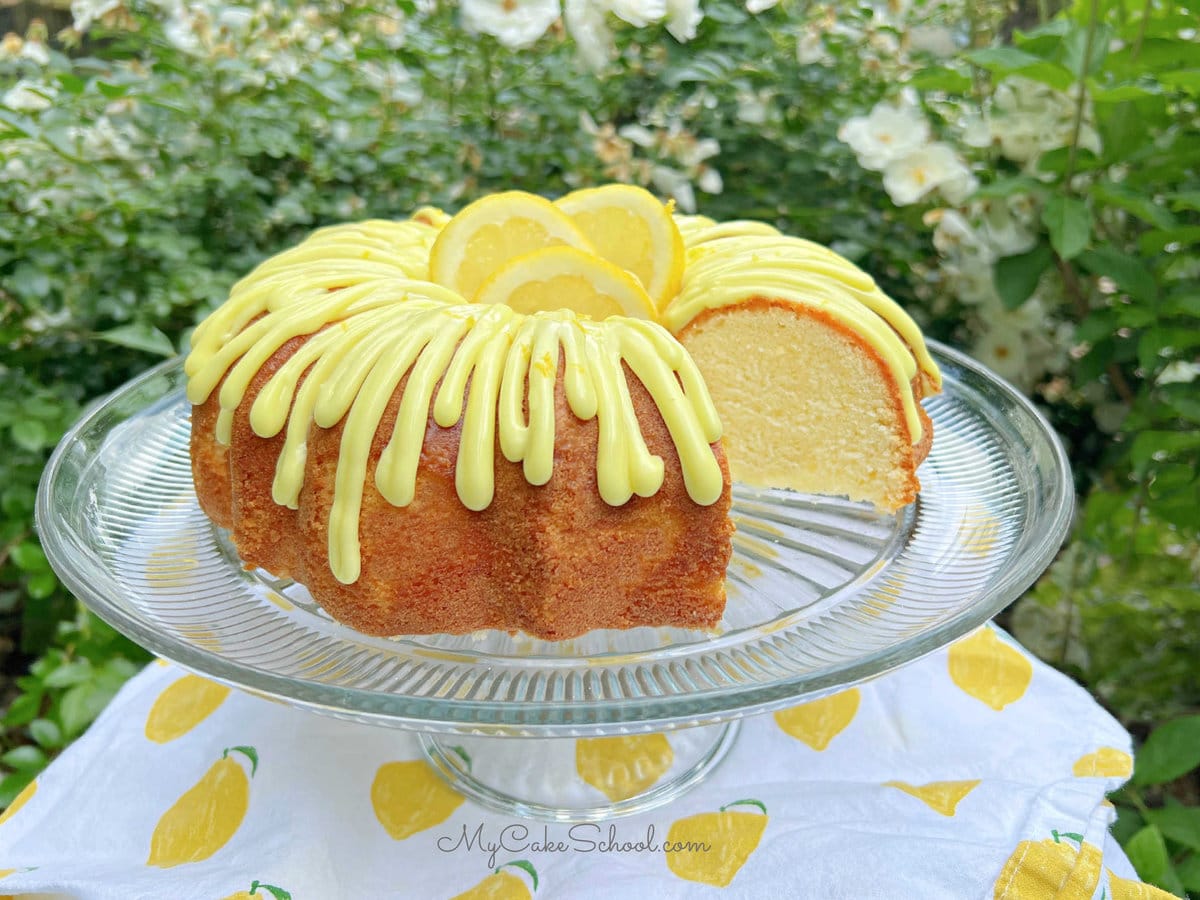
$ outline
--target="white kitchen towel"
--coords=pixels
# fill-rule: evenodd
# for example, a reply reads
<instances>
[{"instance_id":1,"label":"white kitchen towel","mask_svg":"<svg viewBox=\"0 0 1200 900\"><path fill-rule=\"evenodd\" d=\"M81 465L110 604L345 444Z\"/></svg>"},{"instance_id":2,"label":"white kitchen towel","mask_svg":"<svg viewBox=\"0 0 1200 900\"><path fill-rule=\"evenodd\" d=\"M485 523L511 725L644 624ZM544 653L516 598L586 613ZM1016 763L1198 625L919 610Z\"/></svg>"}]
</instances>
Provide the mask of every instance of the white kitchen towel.
<instances>
[{"instance_id":1,"label":"white kitchen towel","mask_svg":"<svg viewBox=\"0 0 1200 900\"><path fill-rule=\"evenodd\" d=\"M485 811L446 787L423 761L413 734L320 716L222 687L160 660L131 681L92 727L24 792L0 821L0 890L16 896L40 893L97 900L163 897L173 900L504 897L593 898L963 898L1109 898L1170 896L1140 885L1107 831L1115 812L1104 796L1131 773L1130 737L1079 685L1032 658L991 625L894 673L830 697L747 720L732 752L706 781L671 804L639 815L588 825L539 824ZM672 735L582 740L575 745L577 792L599 803L653 782L672 768Z\"/></svg>"}]
</instances>

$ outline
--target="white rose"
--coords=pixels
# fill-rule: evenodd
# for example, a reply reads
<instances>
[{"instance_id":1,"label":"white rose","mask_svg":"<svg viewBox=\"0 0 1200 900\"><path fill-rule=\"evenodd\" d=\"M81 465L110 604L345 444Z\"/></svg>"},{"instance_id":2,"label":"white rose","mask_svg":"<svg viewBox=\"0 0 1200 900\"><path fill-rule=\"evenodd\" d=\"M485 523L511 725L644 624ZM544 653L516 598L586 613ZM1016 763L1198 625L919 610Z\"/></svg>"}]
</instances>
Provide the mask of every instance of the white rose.
<instances>
[{"instance_id":1,"label":"white rose","mask_svg":"<svg viewBox=\"0 0 1200 900\"><path fill-rule=\"evenodd\" d=\"M826 49L822 35L818 31L809 30L800 35L797 41L796 58L801 65L812 65L824 62L826 58Z\"/></svg>"},{"instance_id":2,"label":"white rose","mask_svg":"<svg viewBox=\"0 0 1200 900\"><path fill-rule=\"evenodd\" d=\"M694 213L696 208L694 190L686 175L678 170L665 166L654 166L651 172L651 179L654 186L660 193L675 199L680 211L686 213Z\"/></svg>"},{"instance_id":3,"label":"white rose","mask_svg":"<svg viewBox=\"0 0 1200 900\"><path fill-rule=\"evenodd\" d=\"M698 0L666 0L667 12L667 30L678 42L685 43L693 39L696 35L699 24L703 19L703 13L699 6Z\"/></svg>"},{"instance_id":4,"label":"white rose","mask_svg":"<svg viewBox=\"0 0 1200 900\"><path fill-rule=\"evenodd\" d=\"M1037 241L1035 232L1026 227L1014 214L1007 202L1001 200L984 203L980 229L983 240L997 257L1011 256L1027 252L1033 248Z\"/></svg>"},{"instance_id":5,"label":"white rose","mask_svg":"<svg viewBox=\"0 0 1200 900\"><path fill-rule=\"evenodd\" d=\"M24 43L19 55L19 58L31 60L37 64L43 66L49 64L50 60L49 53L45 44L38 41L31 40Z\"/></svg>"},{"instance_id":6,"label":"white rose","mask_svg":"<svg viewBox=\"0 0 1200 900\"><path fill-rule=\"evenodd\" d=\"M935 142L915 150L889 164L884 171L883 185L895 204L901 206L915 203L937 188L948 183L955 183L971 173L948 144Z\"/></svg>"},{"instance_id":7,"label":"white rose","mask_svg":"<svg viewBox=\"0 0 1200 900\"><path fill-rule=\"evenodd\" d=\"M737 111L736 116L739 121L752 125L761 125L767 121L770 108L768 100L758 93L744 90L737 93Z\"/></svg>"},{"instance_id":8,"label":"white rose","mask_svg":"<svg viewBox=\"0 0 1200 900\"><path fill-rule=\"evenodd\" d=\"M915 52L925 52L941 58L953 56L958 52L958 43L953 32L944 26L918 25L909 29L908 33L909 49Z\"/></svg>"},{"instance_id":9,"label":"white rose","mask_svg":"<svg viewBox=\"0 0 1200 900\"><path fill-rule=\"evenodd\" d=\"M1192 383L1200 373L1200 364L1177 360L1168 364L1158 376L1155 383L1162 385L1177 383Z\"/></svg>"},{"instance_id":10,"label":"white rose","mask_svg":"<svg viewBox=\"0 0 1200 900\"><path fill-rule=\"evenodd\" d=\"M844 123L838 132L839 139L850 146L858 157L860 165L867 169L877 171L885 169L888 165L916 151L929 139L930 131L928 124L920 112L910 107L898 107L883 103L877 105L868 116L855 116Z\"/></svg>"},{"instance_id":11,"label":"white rose","mask_svg":"<svg viewBox=\"0 0 1200 900\"><path fill-rule=\"evenodd\" d=\"M561 12L558 0L463 0L460 5L462 26L469 32L494 35L504 46L514 49L528 47L537 41L558 18Z\"/></svg>"},{"instance_id":12,"label":"white rose","mask_svg":"<svg viewBox=\"0 0 1200 900\"><path fill-rule=\"evenodd\" d=\"M717 170L710 168L705 168L701 173L697 181L696 186L702 191L709 194L718 194L722 192L723 188L723 180L720 174Z\"/></svg>"},{"instance_id":13,"label":"white rose","mask_svg":"<svg viewBox=\"0 0 1200 900\"><path fill-rule=\"evenodd\" d=\"M564 0L564 22L567 31L575 43L577 51L586 68L592 71L598 71L611 60L615 52L612 32L608 25L604 6L591 0Z\"/></svg>"},{"instance_id":14,"label":"white rose","mask_svg":"<svg viewBox=\"0 0 1200 900\"><path fill-rule=\"evenodd\" d=\"M51 106L51 100L45 95L50 89L22 78L0 98L0 104L15 111L24 112L34 112L43 110Z\"/></svg>"},{"instance_id":15,"label":"white rose","mask_svg":"<svg viewBox=\"0 0 1200 900\"><path fill-rule=\"evenodd\" d=\"M1020 385L1030 382L1024 336L1020 330L1002 321L991 321L987 324L985 333L977 340L973 347L973 354L978 360L1001 376Z\"/></svg>"},{"instance_id":16,"label":"white rose","mask_svg":"<svg viewBox=\"0 0 1200 900\"><path fill-rule=\"evenodd\" d=\"M667 5L666 0L609 0L611 11L620 19L636 27L645 27L650 24L661 21L667 14ZM602 4L593 3L596 7Z\"/></svg>"},{"instance_id":17,"label":"white rose","mask_svg":"<svg viewBox=\"0 0 1200 900\"><path fill-rule=\"evenodd\" d=\"M630 124L621 127L617 132L619 136L644 149L652 147L656 144L658 139L654 132L644 126L637 124Z\"/></svg>"},{"instance_id":18,"label":"white rose","mask_svg":"<svg viewBox=\"0 0 1200 900\"><path fill-rule=\"evenodd\" d=\"M70 8L73 19L73 28L81 33L86 33L93 22L100 19L121 6L121 0L72 0Z\"/></svg>"}]
</instances>

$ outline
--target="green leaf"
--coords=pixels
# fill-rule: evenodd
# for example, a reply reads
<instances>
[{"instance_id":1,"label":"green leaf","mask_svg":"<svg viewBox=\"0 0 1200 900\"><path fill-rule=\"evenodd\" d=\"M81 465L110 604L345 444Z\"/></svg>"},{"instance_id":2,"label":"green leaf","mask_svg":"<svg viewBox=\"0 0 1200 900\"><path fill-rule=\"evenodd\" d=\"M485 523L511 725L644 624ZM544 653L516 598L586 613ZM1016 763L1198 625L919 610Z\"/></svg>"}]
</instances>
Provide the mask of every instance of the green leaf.
<instances>
[{"instance_id":1,"label":"green leaf","mask_svg":"<svg viewBox=\"0 0 1200 900\"><path fill-rule=\"evenodd\" d=\"M1073 26L1064 37L1063 42L1064 54L1063 61L1069 70L1077 76L1087 73L1095 73L1101 68L1112 37L1112 30L1102 23L1096 25L1091 41L1090 56L1084 58L1088 48L1088 28L1084 25Z\"/></svg>"},{"instance_id":2,"label":"green leaf","mask_svg":"<svg viewBox=\"0 0 1200 900\"><path fill-rule=\"evenodd\" d=\"M1090 193L1094 200L1104 204L1117 207L1160 229L1171 229L1177 224L1174 216L1150 197L1126 186L1109 181L1100 181L1092 186Z\"/></svg>"},{"instance_id":3,"label":"green leaf","mask_svg":"<svg viewBox=\"0 0 1200 900\"><path fill-rule=\"evenodd\" d=\"M34 770L19 770L0 780L0 808L4 808L10 805L13 801L34 779L38 773Z\"/></svg>"},{"instance_id":4,"label":"green leaf","mask_svg":"<svg viewBox=\"0 0 1200 900\"><path fill-rule=\"evenodd\" d=\"M1138 756L1133 779L1136 784L1154 784L1172 780L1200 764L1200 716L1193 716L1189 725L1189 719L1182 719L1162 725L1152 733ZM1130 451L1130 458L1136 473L1144 474L1153 462L1165 461L1178 454L1200 450L1200 431L1177 431L1143 430L1134 438ZM1185 765L1177 773L1161 776L1165 772L1172 772L1175 765Z\"/></svg>"},{"instance_id":5,"label":"green leaf","mask_svg":"<svg viewBox=\"0 0 1200 900\"><path fill-rule=\"evenodd\" d=\"M1045 184L1029 176L1012 176L1008 177L1002 177L977 189L975 197L1008 197L1017 194L1035 194L1043 192L1046 188Z\"/></svg>"},{"instance_id":6,"label":"green leaf","mask_svg":"<svg viewBox=\"0 0 1200 900\"><path fill-rule=\"evenodd\" d=\"M31 599L42 600L52 596L59 586L57 576L51 570L31 575L25 582L25 589Z\"/></svg>"},{"instance_id":7,"label":"green leaf","mask_svg":"<svg viewBox=\"0 0 1200 900\"><path fill-rule=\"evenodd\" d=\"M38 718L29 724L30 735L41 747L52 749L61 746L63 742L62 731L56 723L48 719Z\"/></svg>"},{"instance_id":8,"label":"green leaf","mask_svg":"<svg viewBox=\"0 0 1200 900\"><path fill-rule=\"evenodd\" d=\"M67 737L72 738L81 733L103 710L116 693L118 687L98 680L78 684L72 687L64 694L60 704L60 718L62 727Z\"/></svg>"},{"instance_id":9,"label":"green leaf","mask_svg":"<svg viewBox=\"0 0 1200 900\"><path fill-rule=\"evenodd\" d=\"M1144 881L1157 880L1170 864L1166 846L1161 832L1155 825L1146 825L1133 834L1123 847L1138 875Z\"/></svg>"},{"instance_id":10,"label":"green leaf","mask_svg":"<svg viewBox=\"0 0 1200 900\"><path fill-rule=\"evenodd\" d=\"M1128 159L1144 147L1145 126L1138 102L1125 101L1102 106L1098 110L1098 126L1102 139L1103 160L1109 164L1120 162Z\"/></svg>"},{"instance_id":11,"label":"green leaf","mask_svg":"<svg viewBox=\"0 0 1200 900\"><path fill-rule=\"evenodd\" d=\"M1071 150L1069 146L1061 146L1044 152L1037 162L1037 169L1042 172L1064 175L1071 160ZM1088 148L1077 147L1074 156L1073 172L1078 173L1085 172L1101 168L1102 164L1101 158Z\"/></svg>"},{"instance_id":12,"label":"green leaf","mask_svg":"<svg viewBox=\"0 0 1200 900\"><path fill-rule=\"evenodd\" d=\"M1157 298L1158 290L1157 283L1153 274L1140 258L1123 253L1110 245L1103 245L1094 249L1081 252L1077 258L1079 265L1094 275L1109 277L1123 290L1136 299L1151 302Z\"/></svg>"},{"instance_id":13,"label":"green leaf","mask_svg":"<svg viewBox=\"0 0 1200 900\"><path fill-rule=\"evenodd\" d=\"M1066 90L1076 80L1070 70L1058 64L1050 62L1025 51L1010 47L991 47L968 52L963 56L966 60L999 76L1015 74L1046 84L1058 90Z\"/></svg>"},{"instance_id":14,"label":"green leaf","mask_svg":"<svg viewBox=\"0 0 1200 900\"><path fill-rule=\"evenodd\" d=\"M1148 825L1133 835L1123 848L1141 879L1170 891L1182 894L1182 886L1171 862L1161 831L1155 825Z\"/></svg>"},{"instance_id":15,"label":"green leaf","mask_svg":"<svg viewBox=\"0 0 1200 900\"><path fill-rule=\"evenodd\" d=\"M913 75L910 81L911 86L918 90L927 91L942 91L948 93L968 93L972 87L972 82L969 76L956 70L939 66L932 66L920 70Z\"/></svg>"},{"instance_id":16,"label":"green leaf","mask_svg":"<svg viewBox=\"0 0 1200 900\"><path fill-rule=\"evenodd\" d=\"M1079 200L1059 195L1052 195L1046 201L1042 214L1042 220L1048 230L1051 244L1060 257L1066 260L1072 259L1087 247L1091 231L1091 217L1086 204Z\"/></svg>"},{"instance_id":17,"label":"green leaf","mask_svg":"<svg viewBox=\"0 0 1200 900\"><path fill-rule=\"evenodd\" d=\"M1200 715L1191 715L1162 724L1152 732L1136 756L1133 782L1138 785L1158 784L1172 781L1200 765ZM1174 435L1192 447L1200 448L1200 432L1189 434ZM1171 433L1159 433L1163 436Z\"/></svg>"},{"instance_id":18,"label":"green leaf","mask_svg":"<svg viewBox=\"0 0 1200 900\"><path fill-rule=\"evenodd\" d=\"M1176 871L1181 883L1187 891L1200 892L1200 853L1193 853L1176 865Z\"/></svg>"},{"instance_id":19,"label":"green leaf","mask_svg":"<svg viewBox=\"0 0 1200 900\"><path fill-rule=\"evenodd\" d=\"M18 568L26 572L38 572L47 570L49 566L47 559L40 545L35 540L27 540L13 547L10 557Z\"/></svg>"},{"instance_id":20,"label":"green leaf","mask_svg":"<svg viewBox=\"0 0 1200 900\"><path fill-rule=\"evenodd\" d=\"M116 99L125 95L129 90L129 85L114 84L102 81L97 81L96 85L102 95L109 99Z\"/></svg>"},{"instance_id":21,"label":"green leaf","mask_svg":"<svg viewBox=\"0 0 1200 900\"><path fill-rule=\"evenodd\" d=\"M1147 811L1146 818L1148 822L1158 827L1166 838L1195 850L1200 850L1200 807L1177 805Z\"/></svg>"},{"instance_id":22,"label":"green leaf","mask_svg":"<svg viewBox=\"0 0 1200 900\"><path fill-rule=\"evenodd\" d=\"M29 771L37 771L44 767L47 761L46 753L35 745L22 745L0 755L0 764L16 770Z\"/></svg>"},{"instance_id":23,"label":"green leaf","mask_svg":"<svg viewBox=\"0 0 1200 900\"><path fill-rule=\"evenodd\" d=\"M84 659L69 662L54 669L44 680L45 686L51 688L64 688L85 682L93 678L94 672L91 662Z\"/></svg>"},{"instance_id":24,"label":"green leaf","mask_svg":"<svg viewBox=\"0 0 1200 900\"><path fill-rule=\"evenodd\" d=\"M1142 235L1138 240L1139 251L1148 256L1155 256L1162 253L1171 245L1179 245L1180 248L1200 243L1200 226L1184 226L1171 229L1150 231Z\"/></svg>"},{"instance_id":25,"label":"green leaf","mask_svg":"<svg viewBox=\"0 0 1200 900\"><path fill-rule=\"evenodd\" d=\"M53 442L44 424L35 420L25 420L14 423L9 429L14 442L21 448L33 452L38 452L49 446Z\"/></svg>"},{"instance_id":26,"label":"green leaf","mask_svg":"<svg viewBox=\"0 0 1200 900\"><path fill-rule=\"evenodd\" d=\"M56 77L60 84L67 93L75 95L82 93L86 86L85 80L69 72L59 72Z\"/></svg>"},{"instance_id":27,"label":"green leaf","mask_svg":"<svg viewBox=\"0 0 1200 900\"><path fill-rule=\"evenodd\" d=\"M133 349L168 357L175 355L175 347L167 336L157 328L146 323L136 323L121 326L96 334L99 339Z\"/></svg>"},{"instance_id":28,"label":"green leaf","mask_svg":"<svg viewBox=\"0 0 1200 900\"><path fill-rule=\"evenodd\" d=\"M11 703L2 720L5 725L14 727L27 724L37 717L41 709L43 695L41 690L20 695Z\"/></svg>"},{"instance_id":29,"label":"green leaf","mask_svg":"<svg viewBox=\"0 0 1200 900\"><path fill-rule=\"evenodd\" d=\"M995 264L993 270L994 285L1006 309L1016 309L1026 302L1037 287L1040 277L1053 261L1053 254L1050 247L1044 243L1040 243L1031 250L1025 253L999 259Z\"/></svg>"},{"instance_id":30,"label":"green leaf","mask_svg":"<svg viewBox=\"0 0 1200 900\"><path fill-rule=\"evenodd\" d=\"M1171 203L1172 209L1177 210L1200 210L1200 190L1196 191L1182 191L1169 194L1167 196Z\"/></svg>"},{"instance_id":31,"label":"green leaf","mask_svg":"<svg viewBox=\"0 0 1200 900\"><path fill-rule=\"evenodd\" d=\"M1157 85L1150 84L1146 85L1125 83L1111 86L1090 85L1089 95L1095 103L1114 103L1142 99L1147 97L1156 96L1160 93Z\"/></svg>"},{"instance_id":32,"label":"green leaf","mask_svg":"<svg viewBox=\"0 0 1200 900\"><path fill-rule=\"evenodd\" d=\"M1160 72L1157 77L1164 85L1180 89L1190 93L1200 93L1200 67L1169 72Z\"/></svg>"}]
</instances>

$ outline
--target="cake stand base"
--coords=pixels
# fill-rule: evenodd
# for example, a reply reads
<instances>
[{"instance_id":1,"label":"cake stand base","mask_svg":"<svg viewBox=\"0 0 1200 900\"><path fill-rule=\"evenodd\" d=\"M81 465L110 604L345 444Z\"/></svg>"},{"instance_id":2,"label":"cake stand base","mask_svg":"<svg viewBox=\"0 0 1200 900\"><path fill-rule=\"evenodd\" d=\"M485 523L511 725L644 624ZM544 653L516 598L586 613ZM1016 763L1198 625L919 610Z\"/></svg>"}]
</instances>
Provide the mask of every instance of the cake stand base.
<instances>
[{"instance_id":1,"label":"cake stand base","mask_svg":"<svg viewBox=\"0 0 1200 900\"><path fill-rule=\"evenodd\" d=\"M457 791L486 808L515 817L554 822L591 822L639 813L669 803L705 778L731 749L740 726L736 721L726 724L685 728L662 733L593 738L512 738L419 734L421 749L436 772Z\"/></svg>"}]
</instances>

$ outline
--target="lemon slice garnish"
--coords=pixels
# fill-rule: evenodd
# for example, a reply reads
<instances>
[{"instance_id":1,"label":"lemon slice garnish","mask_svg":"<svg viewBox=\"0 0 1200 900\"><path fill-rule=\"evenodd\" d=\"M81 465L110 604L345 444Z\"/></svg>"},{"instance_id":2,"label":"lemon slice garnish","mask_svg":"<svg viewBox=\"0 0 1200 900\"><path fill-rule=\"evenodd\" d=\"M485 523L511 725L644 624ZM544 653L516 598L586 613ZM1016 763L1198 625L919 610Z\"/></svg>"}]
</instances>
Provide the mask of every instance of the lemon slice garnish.
<instances>
[{"instance_id":1,"label":"lemon slice garnish","mask_svg":"<svg viewBox=\"0 0 1200 900\"><path fill-rule=\"evenodd\" d=\"M574 191L556 201L556 205L567 213L603 258L632 273L638 278L658 309L662 309L679 291L684 274L685 250L682 237L669 208L644 189L629 185L615 184L602 187Z\"/></svg>"},{"instance_id":2,"label":"lemon slice garnish","mask_svg":"<svg viewBox=\"0 0 1200 900\"><path fill-rule=\"evenodd\" d=\"M657 316L653 302L636 278L625 271L593 254L570 247L550 247L516 258L500 269L480 287L475 301L484 304L505 304L523 314L564 309L599 320L616 315L655 320Z\"/></svg>"},{"instance_id":3,"label":"lemon slice garnish","mask_svg":"<svg viewBox=\"0 0 1200 900\"><path fill-rule=\"evenodd\" d=\"M430 251L430 280L455 291L472 301L484 282L512 259L549 247L564 246L590 251L594 248L568 216L549 201L536 195L518 191L511 191L488 196L467 206L444 225Z\"/></svg>"}]
</instances>

